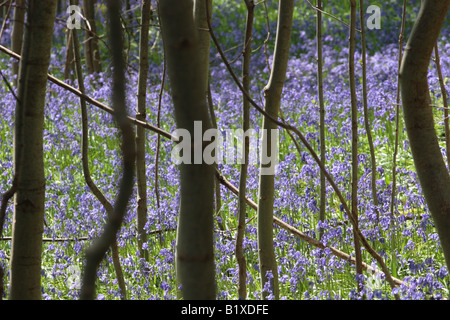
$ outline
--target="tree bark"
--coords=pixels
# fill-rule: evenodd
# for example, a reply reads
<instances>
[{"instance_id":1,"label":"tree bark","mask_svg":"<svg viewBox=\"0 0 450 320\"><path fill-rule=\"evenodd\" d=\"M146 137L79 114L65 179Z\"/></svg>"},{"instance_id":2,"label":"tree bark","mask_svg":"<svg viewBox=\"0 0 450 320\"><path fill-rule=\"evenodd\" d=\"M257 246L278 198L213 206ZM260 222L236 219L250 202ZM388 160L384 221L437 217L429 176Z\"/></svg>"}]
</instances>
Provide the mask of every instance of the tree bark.
<instances>
[{"instance_id":1,"label":"tree bark","mask_svg":"<svg viewBox=\"0 0 450 320\"><path fill-rule=\"evenodd\" d=\"M96 73L101 72L101 65L100 54L98 46L95 13L95 5L94 0L83 0L83 6L85 17L89 23L89 27L87 27L85 35L85 50L86 68L88 73Z\"/></svg>"},{"instance_id":2,"label":"tree bark","mask_svg":"<svg viewBox=\"0 0 450 320\"><path fill-rule=\"evenodd\" d=\"M247 295L246 290L246 261L243 246L243 241L245 236L246 216L246 192L247 178L249 159L249 137L244 135L244 142L242 146L242 152L244 159L240 169L239 191L238 208L238 224L236 236L235 252L239 270L238 275L239 279L238 286L238 295L239 299L246 299ZM253 0L246 0L247 13L244 43L242 70L242 83L244 88L248 93L250 86L250 76L249 72L252 37L254 14L254 8L255 6ZM250 104L247 98L244 95L243 100L243 109L242 114L243 130L244 134L250 128Z\"/></svg>"},{"instance_id":3,"label":"tree bark","mask_svg":"<svg viewBox=\"0 0 450 320\"><path fill-rule=\"evenodd\" d=\"M447 165L450 170L450 132L449 119L448 104L447 91L445 85L443 76L440 63L440 57L439 50L437 42L434 49L435 55L435 62L438 75L439 82L441 90L443 104L444 114L444 120L443 118L444 126L444 130L446 150Z\"/></svg>"},{"instance_id":4,"label":"tree bark","mask_svg":"<svg viewBox=\"0 0 450 320\"><path fill-rule=\"evenodd\" d=\"M427 76L431 55L450 4L450 0L435 1L423 0L422 4L405 49L400 71L400 83L405 123L412 153L416 169L428 207L431 213L436 226L447 265L450 269L450 177L441 154L435 129Z\"/></svg>"},{"instance_id":5,"label":"tree bark","mask_svg":"<svg viewBox=\"0 0 450 320\"><path fill-rule=\"evenodd\" d=\"M400 123L399 124L400 112L400 100L401 96L400 87L400 79L398 76L397 83L397 93L396 104L395 111L396 109L395 128L395 132L394 151L393 155L392 178L392 186L391 197L390 210L391 220L392 226L394 223L394 212L397 208L396 204L397 174L397 155L398 151ZM403 42L406 14L406 10L407 0L404 0L403 3L402 17L402 21L399 39L398 67L398 73L400 73L400 69L402 60ZM392 238L395 242L395 236L393 233Z\"/></svg>"},{"instance_id":6,"label":"tree bark","mask_svg":"<svg viewBox=\"0 0 450 320\"><path fill-rule=\"evenodd\" d=\"M365 17L364 19L364 0L359 0L360 10L360 17L361 39L361 49L362 81L362 87L364 118L364 123L368 142L370 155L371 159L371 182L372 196L374 208L376 215L378 221L379 218L378 199L377 194L376 181L377 177L375 149L374 148L372 135L369 117L368 105L367 92L367 81L366 46Z\"/></svg>"},{"instance_id":7,"label":"tree bark","mask_svg":"<svg viewBox=\"0 0 450 320\"><path fill-rule=\"evenodd\" d=\"M21 54L23 39L24 22L26 9L25 4L25 0L16 0L15 5L13 21L13 28L11 37L11 41L12 51L18 54ZM19 62L13 62L13 75L18 75L19 69ZM19 80L16 78L13 83L16 86Z\"/></svg>"},{"instance_id":8,"label":"tree bark","mask_svg":"<svg viewBox=\"0 0 450 320\"><path fill-rule=\"evenodd\" d=\"M352 139L351 148L352 168L351 178L351 208L355 223L353 232L354 236L354 241L356 264L356 275L362 275L362 266L361 245L356 230L358 227L358 153L358 113L356 89L355 68L355 45L356 23L356 0L350 0L351 13L350 22L349 51L349 77L351 101L351 135ZM361 284L358 279L357 282L358 291L362 290Z\"/></svg>"},{"instance_id":9,"label":"tree bark","mask_svg":"<svg viewBox=\"0 0 450 320\"><path fill-rule=\"evenodd\" d=\"M195 26L197 31L198 36L198 40L200 52L199 56L201 61L199 71L201 74L202 79L204 79L203 88L204 94L206 99L208 92L209 67L210 47L210 36L208 30L208 24L207 19L211 19L211 12L212 0L194 0L194 6L193 10Z\"/></svg>"},{"instance_id":10,"label":"tree bark","mask_svg":"<svg viewBox=\"0 0 450 320\"><path fill-rule=\"evenodd\" d=\"M41 268L42 238L44 218L45 183L44 170L43 145L43 134L45 95L52 37L56 11L56 0L42 1L33 0L29 2L27 23L25 30L24 46L21 60L18 93L19 100L15 110L24 110L16 112L16 128L15 137L14 153L15 171L20 167L20 172L17 190L14 203L13 234L11 254L10 299L41 299Z\"/></svg>"},{"instance_id":11,"label":"tree bark","mask_svg":"<svg viewBox=\"0 0 450 320\"><path fill-rule=\"evenodd\" d=\"M273 274L269 285L275 299L279 299L278 278L277 264L275 256L273 238L273 213L274 197L275 193L274 186L275 174L262 174L262 170L267 169L266 165L262 164L262 157L261 160L259 181L258 210L257 214L258 220L257 224L259 261L261 276L261 287L264 288L269 280L267 276L268 271ZM284 83L288 61L291 34L293 10L293 0L280 0L278 14L278 21L273 64L269 81L264 90L265 102L265 111L277 120L280 107L282 90ZM273 131L277 129L278 125L269 119L263 118L263 124L262 153L268 155L272 160L277 156L278 150L273 150L271 144L274 132ZM268 293L263 291L262 297L267 299ZM266 147L267 152L263 152ZM269 165L274 165L273 161Z\"/></svg>"},{"instance_id":12,"label":"tree bark","mask_svg":"<svg viewBox=\"0 0 450 320\"><path fill-rule=\"evenodd\" d=\"M317 72L318 90L319 114L320 112L319 120L320 150L320 157L321 161L325 166L326 160L325 133L325 111L323 91L323 70L322 37L322 0L317 0L317 18L316 23L317 45ZM320 175L320 197L319 218L320 222L325 220L326 198L326 181L325 176L321 170ZM319 228L319 241L323 234L322 228Z\"/></svg>"},{"instance_id":13,"label":"tree bark","mask_svg":"<svg viewBox=\"0 0 450 320\"><path fill-rule=\"evenodd\" d=\"M117 233L120 229L134 185L135 159L136 159L135 148L135 134L127 115L126 111L125 86L122 34L122 28L120 22L120 8L121 2L118 0L110 0L107 2L108 10L109 37L112 55L112 63L114 67L112 75L112 96L111 98L114 110L114 117L121 134L121 149L123 160L123 171L116 200L112 214L109 216L102 235L86 250L86 264L83 276L82 285L80 296L81 299L94 299L96 290L95 285L97 270L98 266L105 255L107 250L113 245L116 240Z\"/></svg>"},{"instance_id":14,"label":"tree bark","mask_svg":"<svg viewBox=\"0 0 450 320\"><path fill-rule=\"evenodd\" d=\"M211 95L209 61L210 63L210 44L211 40L208 28L208 22L211 18L212 0L194 0L194 19L198 34L200 50L201 67L199 71L202 75L202 77L206 77L206 83L204 86L205 94L207 98L210 117L213 128L217 129L216 116L215 118L214 108ZM224 223L219 215L220 214L221 202L220 183L215 180L215 195L216 213L218 221L218 225L221 230L224 230ZM218 164L216 162L214 167L218 168Z\"/></svg>"},{"instance_id":15,"label":"tree bark","mask_svg":"<svg viewBox=\"0 0 450 320\"><path fill-rule=\"evenodd\" d=\"M176 246L176 272L182 295L184 299L215 299L216 293L213 236L214 191L214 167L205 163L202 156L200 161L193 164L183 163L179 164L180 176L180 207ZM194 121L199 121L202 125L202 137L204 131L212 127L206 101L205 90L206 74L201 72L202 64L198 35L193 18L193 6L191 1L162 0L159 4L162 36L166 58L168 75L170 80L177 128L184 129L194 137ZM195 138L191 143L191 149L185 152L195 150L196 154L203 150L202 142Z\"/></svg>"},{"instance_id":16,"label":"tree bark","mask_svg":"<svg viewBox=\"0 0 450 320\"><path fill-rule=\"evenodd\" d=\"M138 127L136 130L136 158L137 180L137 221L138 247L141 257L148 261L148 250L143 249L143 245L147 239L145 227L147 220L147 183L145 157L146 133L144 128ZM146 117L146 109L147 75L149 68L148 56L149 26L151 14L151 0L143 0L141 8L142 15L141 20L139 59L138 93L137 94L137 109L136 120L145 121Z\"/></svg>"},{"instance_id":17,"label":"tree bark","mask_svg":"<svg viewBox=\"0 0 450 320\"><path fill-rule=\"evenodd\" d=\"M84 98L80 97L82 130L82 136L81 143L82 165L85 181L91 191L102 204L109 217L112 217L113 213L113 206L96 185L92 179L89 167L89 155L88 150L89 146L88 127L88 115L86 102ZM127 295L127 291L122 269L120 262L120 258L117 240L115 240L111 246L111 251L113 263L119 287L122 295L122 299L126 299ZM73 55L75 59L76 73L80 92L85 93L84 81L82 73L81 60L79 49L80 47L76 28L71 30L69 30L73 44ZM72 6L78 0L71 0Z\"/></svg>"}]
</instances>

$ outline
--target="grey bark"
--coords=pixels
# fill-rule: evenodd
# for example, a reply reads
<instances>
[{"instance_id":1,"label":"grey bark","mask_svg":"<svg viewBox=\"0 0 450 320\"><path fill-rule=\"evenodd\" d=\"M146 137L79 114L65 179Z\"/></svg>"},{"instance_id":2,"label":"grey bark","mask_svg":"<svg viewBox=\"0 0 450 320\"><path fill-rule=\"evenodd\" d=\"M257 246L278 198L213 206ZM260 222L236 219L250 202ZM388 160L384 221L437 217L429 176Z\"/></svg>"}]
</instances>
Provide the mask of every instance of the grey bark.
<instances>
[{"instance_id":1,"label":"grey bark","mask_svg":"<svg viewBox=\"0 0 450 320\"><path fill-rule=\"evenodd\" d=\"M42 238L44 219L45 182L44 171L43 146L43 136L45 93L56 8L56 0L42 1L31 0L28 5L28 15L19 73L18 95L19 99L16 109L16 124L14 152L15 172L20 166L20 172L14 204L13 233L10 267L10 299L41 299L41 268Z\"/></svg>"},{"instance_id":2,"label":"grey bark","mask_svg":"<svg viewBox=\"0 0 450 320\"><path fill-rule=\"evenodd\" d=\"M269 280L267 276L268 271L272 273L272 278L269 283L275 299L279 299L278 276L277 265L275 256L273 238L273 214L274 198L275 194L274 185L275 178L274 174L262 174L261 172L265 165L261 164L259 180L258 209L257 215L258 219L257 225L258 241L259 264L261 275L261 287L263 288ZM280 109L281 96L284 83L289 55L293 10L293 0L280 0L278 14L278 21L275 45L274 57L271 74L268 83L264 89L265 103L264 111L277 120ZM263 133L262 148L267 148L267 155L272 158L278 150L272 150L271 144L273 132L278 127L276 123L265 117L263 120L263 130L267 131ZM263 291L262 297L267 299L268 293Z\"/></svg>"},{"instance_id":3,"label":"grey bark","mask_svg":"<svg viewBox=\"0 0 450 320\"><path fill-rule=\"evenodd\" d=\"M416 20L407 43L400 70L400 82L404 119L412 153L416 169L428 207L435 223L448 268L450 265L450 177L441 153L436 134L429 90L427 79L428 69L432 52L435 45L450 4L450 0L436 1L424 0L422 4Z\"/></svg>"},{"instance_id":4,"label":"grey bark","mask_svg":"<svg viewBox=\"0 0 450 320\"><path fill-rule=\"evenodd\" d=\"M214 167L205 163L202 158L199 164L191 164L183 163L179 164L180 176L180 207L176 245L176 270L178 282L181 287L181 292L184 299L214 299L216 295L215 273L213 241L214 187ZM199 41L193 17L193 6L191 1L162 0L159 4L162 34L167 65L167 70L171 85L171 91L175 112L175 119L178 128L186 129L193 138L194 121L200 121L202 125L202 133L212 127L206 101L204 86L206 82L205 73L201 73L202 63L200 53ZM191 151L203 150L202 142L193 140Z\"/></svg>"}]
</instances>

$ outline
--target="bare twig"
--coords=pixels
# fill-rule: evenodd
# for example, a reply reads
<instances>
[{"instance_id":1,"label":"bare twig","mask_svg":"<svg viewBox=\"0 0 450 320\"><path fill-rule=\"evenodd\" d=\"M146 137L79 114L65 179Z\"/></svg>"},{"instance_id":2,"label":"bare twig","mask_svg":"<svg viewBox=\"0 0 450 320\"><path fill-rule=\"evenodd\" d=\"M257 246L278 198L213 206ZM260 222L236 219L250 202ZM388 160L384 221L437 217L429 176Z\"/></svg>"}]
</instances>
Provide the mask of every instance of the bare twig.
<instances>
[{"instance_id":1,"label":"bare twig","mask_svg":"<svg viewBox=\"0 0 450 320\"><path fill-rule=\"evenodd\" d=\"M347 27L350 28L350 24L331 14L327 12L322 10L316 6L313 5L309 0L305 0L310 6L312 8L317 11L321 12L321 13L330 17L338 21L343 24ZM362 31L358 29L354 29L358 32L360 32Z\"/></svg>"}]
</instances>

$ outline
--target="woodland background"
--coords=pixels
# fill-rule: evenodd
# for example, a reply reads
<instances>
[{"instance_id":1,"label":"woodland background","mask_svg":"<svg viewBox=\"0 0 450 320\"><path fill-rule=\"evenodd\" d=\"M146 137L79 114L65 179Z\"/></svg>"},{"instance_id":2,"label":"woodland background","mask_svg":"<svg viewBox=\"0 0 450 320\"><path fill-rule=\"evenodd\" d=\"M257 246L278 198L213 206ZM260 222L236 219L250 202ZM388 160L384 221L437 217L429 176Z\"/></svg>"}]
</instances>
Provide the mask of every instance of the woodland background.
<instances>
[{"instance_id":1,"label":"woodland background","mask_svg":"<svg viewBox=\"0 0 450 320\"><path fill-rule=\"evenodd\" d=\"M448 193L449 132L447 94L450 74L448 1L329 1L271 0L234 2L223 0L34 1L8 0L1 3L0 65L1 77L0 146L0 191L2 195L0 235L1 299L339 299L447 299L449 294L448 255L449 250ZM279 128L279 164L276 176L261 176L258 164L176 165L171 161L175 128L192 128L193 119L223 131L230 128ZM380 8L381 29L367 29L370 4ZM67 28L75 23L69 5L80 6L80 28ZM399 74L408 39L411 50L403 61L402 78ZM236 146L245 152L246 143Z\"/></svg>"}]
</instances>

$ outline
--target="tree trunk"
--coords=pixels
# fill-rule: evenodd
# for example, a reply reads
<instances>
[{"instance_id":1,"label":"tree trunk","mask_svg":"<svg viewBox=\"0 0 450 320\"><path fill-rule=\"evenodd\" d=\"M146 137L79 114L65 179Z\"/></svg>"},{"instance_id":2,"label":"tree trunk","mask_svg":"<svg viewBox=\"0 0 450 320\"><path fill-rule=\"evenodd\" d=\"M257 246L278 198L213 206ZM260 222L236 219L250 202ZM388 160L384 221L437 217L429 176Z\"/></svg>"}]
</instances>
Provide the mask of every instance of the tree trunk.
<instances>
[{"instance_id":1,"label":"tree trunk","mask_svg":"<svg viewBox=\"0 0 450 320\"><path fill-rule=\"evenodd\" d=\"M101 65L100 54L98 46L97 33L96 27L95 12L95 5L94 0L83 0L83 5L84 13L85 17L89 23L85 35L85 55L87 72L91 74L95 72L101 72Z\"/></svg>"},{"instance_id":2,"label":"tree trunk","mask_svg":"<svg viewBox=\"0 0 450 320\"><path fill-rule=\"evenodd\" d=\"M441 90L443 104L444 114L444 120L443 118L444 126L444 130L446 150L447 164L450 171L450 134L449 119L448 104L447 93L443 76L440 63L440 57L439 50L437 42L434 49L435 55L435 62L438 75L439 82Z\"/></svg>"},{"instance_id":3,"label":"tree trunk","mask_svg":"<svg viewBox=\"0 0 450 320\"><path fill-rule=\"evenodd\" d=\"M66 43L66 50L64 74L64 79L67 80L72 80L73 82L74 76L74 62L73 64L74 58L74 51L73 47L72 34L71 30L67 30Z\"/></svg>"},{"instance_id":4,"label":"tree trunk","mask_svg":"<svg viewBox=\"0 0 450 320\"><path fill-rule=\"evenodd\" d=\"M357 275L362 275L362 267L361 246L356 230L358 227L358 112L356 90L355 67L355 45L356 23L356 0L350 0L351 11L349 45L349 78L351 98L351 134L352 138L351 149L352 167L351 200L351 206L352 214L355 220L354 235L354 241L356 264L356 271ZM357 278L358 286L358 291L362 291L362 286Z\"/></svg>"},{"instance_id":5,"label":"tree trunk","mask_svg":"<svg viewBox=\"0 0 450 320\"><path fill-rule=\"evenodd\" d=\"M378 220L379 216L378 201L376 185L377 174L376 167L376 159L369 117L367 91L366 52L366 34L365 29L364 6L364 0L359 0L360 10L360 17L361 39L361 49L362 81L362 87L364 118L364 123L369 146L369 150L371 158L371 184L373 204L377 219Z\"/></svg>"},{"instance_id":6,"label":"tree trunk","mask_svg":"<svg viewBox=\"0 0 450 320\"><path fill-rule=\"evenodd\" d=\"M194 19L198 33L200 50L201 67L199 72L202 74L202 77L206 77L206 83L204 87L206 97L207 97L209 112L213 128L217 129L217 125L214 110L211 94L209 65L210 57L210 36L208 28L208 21L211 17L212 0L194 0ZM219 217L221 205L220 183L215 180L215 209L218 221L218 225L221 230L224 230L224 221ZM218 164L216 162L214 167L218 168Z\"/></svg>"},{"instance_id":7,"label":"tree trunk","mask_svg":"<svg viewBox=\"0 0 450 320\"><path fill-rule=\"evenodd\" d=\"M399 139L399 135L400 127L399 129L400 107L400 79L398 76L397 83L397 92L396 105L395 132L394 151L393 155L392 178L392 183L391 200L390 207L391 223L394 227L394 212L397 208L396 204L397 174L397 158ZM403 43L404 30L405 26L407 0L404 0L403 3L402 17L402 21L399 39L398 67L398 74L400 71L401 63L402 59ZM392 233L392 240L395 241L395 235L396 234Z\"/></svg>"},{"instance_id":8,"label":"tree trunk","mask_svg":"<svg viewBox=\"0 0 450 320\"><path fill-rule=\"evenodd\" d=\"M201 61L200 66L199 72L201 73L201 78L204 79L203 88L204 94L206 99L208 92L209 67L210 47L210 36L208 30L208 26L207 19L211 19L211 12L212 0L194 0L194 8L193 10L195 26L197 31L198 36L198 40L200 52L199 56Z\"/></svg>"},{"instance_id":9,"label":"tree trunk","mask_svg":"<svg viewBox=\"0 0 450 320\"><path fill-rule=\"evenodd\" d=\"M86 262L80 295L80 299L95 299L96 285L97 269L101 261L104 257L107 251L115 242L123 220L131 194L132 194L134 183L135 161L136 157L135 150L135 133L127 115L125 91L125 69L123 56L122 27L120 23L120 10L121 4L120 0L111 0L107 1L108 11L109 42L111 47L113 71L112 76L112 94L111 99L114 111L114 117L121 134L121 145L123 173L119 186L118 194L115 202L112 214L108 216L108 219L102 234L86 251Z\"/></svg>"},{"instance_id":10,"label":"tree trunk","mask_svg":"<svg viewBox=\"0 0 450 320\"><path fill-rule=\"evenodd\" d=\"M82 164L85 181L91 191L102 204L110 218L113 214L113 206L107 199L93 181L90 173L89 164L89 156L88 117L87 106L84 98L80 97L82 132L81 144ZM79 47L80 47L78 37L77 29L73 29L69 31L73 44L73 55L75 59L76 71L77 78L80 92L85 94L85 90L81 64L81 59ZM126 299L127 295L127 292L122 269L120 262L120 257L117 243L117 239L111 246L111 253L114 267L119 287L122 295L122 299ZM71 5L77 4L77 0L71 0Z\"/></svg>"},{"instance_id":11,"label":"tree trunk","mask_svg":"<svg viewBox=\"0 0 450 320\"><path fill-rule=\"evenodd\" d=\"M25 4L25 0L16 0L15 5L13 21L13 28L11 38L12 51L20 55L21 53L23 40L23 36L24 22L26 9ZM19 62L13 61L13 75L18 75L19 69ZM16 86L19 80L16 78L13 83Z\"/></svg>"},{"instance_id":12,"label":"tree trunk","mask_svg":"<svg viewBox=\"0 0 450 320\"><path fill-rule=\"evenodd\" d=\"M268 156L272 160L266 165L263 164L263 157L260 158L261 163L259 181L258 210L257 214L258 220L257 224L259 260L261 276L261 286L263 290L269 280L267 272L271 272L272 276L269 285L275 299L279 297L277 264L275 256L273 240L273 222L274 184L275 174L266 166L274 166L274 160L278 151L272 149L272 140L277 129L277 124L270 119L264 118L263 123L262 154ZM265 111L277 120L280 107L282 90L284 83L288 61L291 34L293 10L293 0L280 0L279 6L277 32L276 36L274 57L270 79L264 90L265 102ZM267 298L268 294L266 291L262 293L263 298Z\"/></svg>"},{"instance_id":13,"label":"tree trunk","mask_svg":"<svg viewBox=\"0 0 450 320\"><path fill-rule=\"evenodd\" d=\"M450 177L441 154L435 129L427 76L431 55L434 48L449 6L450 0L434 1L424 0L413 28L405 50L400 71L400 77L401 95L403 103L403 112L411 149L415 165L428 207L435 223L447 265L450 269Z\"/></svg>"},{"instance_id":14,"label":"tree trunk","mask_svg":"<svg viewBox=\"0 0 450 320\"><path fill-rule=\"evenodd\" d=\"M214 185L214 166L205 163L203 157L193 164L185 163L180 163L180 193L181 197L176 246L176 272L182 295L184 299L214 299L216 295L215 273L213 241ZM206 101L205 90L206 74L201 72L202 64L198 35L193 18L193 6L191 1L161 0L159 5L162 35L175 112L175 118L178 128L187 130L194 138L194 121L199 121L202 126L201 133L212 127ZM183 152L195 151L194 158L203 151L202 141L193 140L189 150Z\"/></svg>"},{"instance_id":15,"label":"tree trunk","mask_svg":"<svg viewBox=\"0 0 450 320\"><path fill-rule=\"evenodd\" d=\"M238 225L237 229L235 251L239 269L238 275L239 279L238 288L238 295L239 299L246 299L247 295L246 290L246 261L243 246L243 241L245 236L246 216L246 192L247 178L249 159L249 137L244 135L244 142L242 146L242 153L244 158L240 168L239 192L238 207ZM255 6L253 0L246 0L247 13L244 43L242 70L242 82L244 90L249 92L250 84L250 76L249 72L253 24L254 16L254 8ZM242 114L243 130L244 134L250 128L250 104L247 98L244 95L243 100L243 109Z\"/></svg>"},{"instance_id":16,"label":"tree trunk","mask_svg":"<svg viewBox=\"0 0 450 320\"><path fill-rule=\"evenodd\" d=\"M319 111L320 115L319 117L320 153L320 157L321 161L325 166L326 162L325 132L325 111L323 91L323 70L322 37L322 13L320 10L322 10L322 0L317 0L317 7L319 10L317 12L316 31L317 37L317 69L318 93ZM320 222L325 220L326 198L326 186L325 175L321 170L320 175L320 197L319 218ZM319 227L319 241L323 234L323 229Z\"/></svg>"},{"instance_id":17,"label":"tree trunk","mask_svg":"<svg viewBox=\"0 0 450 320\"><path fill-rule=\"evenodd\" d=\"M10 293L10 299L41 299L41 265L42 239L44 216L45 184L43 150L43 133L45 96L52 38L56 9L56 0L42 1L32 0L30 1L20 68L18 94L19 100L16 109L22 110L19 104L22 104L23 112L16 112L16 128L22 128L15 131L15 172L20 166L20 172L17 191L15 197L15 202L13 224L13 234L11 254Z\"/></svg>"},{"instance_id":18,"label":"tree trunk","mask_svg":"<svg viewBox=\"0 0 450 320\"><path fill-rule=\"evenodd\" d=\"M136 158L137 180L137 223L138 247L141 256L148 261L148 250L143 249L143 245L147 240L145 227L147 220L147 184L145 158L146 134L146 130L141 127L137 127L136 132ZM139 60L140 61L139 68L138 88L137 99L137 110L136 119L145 122L146 116L146 102L147 80L147 75L149 68L148 56L149 26L151 14L151 0L144 0L141 9L142 14L141 21L140 39Z\"/></svg>"}]
</instances>

